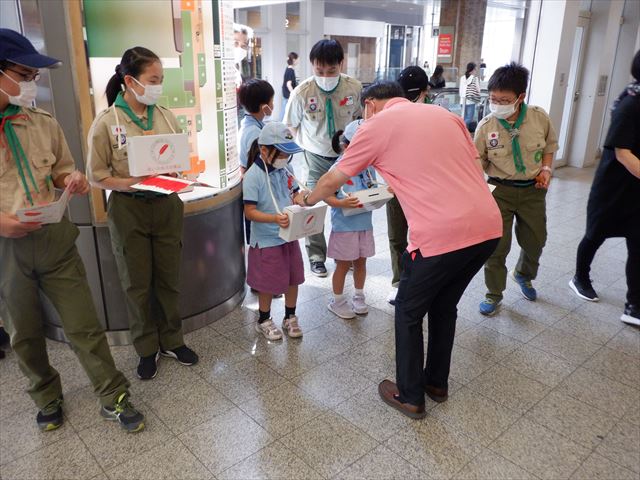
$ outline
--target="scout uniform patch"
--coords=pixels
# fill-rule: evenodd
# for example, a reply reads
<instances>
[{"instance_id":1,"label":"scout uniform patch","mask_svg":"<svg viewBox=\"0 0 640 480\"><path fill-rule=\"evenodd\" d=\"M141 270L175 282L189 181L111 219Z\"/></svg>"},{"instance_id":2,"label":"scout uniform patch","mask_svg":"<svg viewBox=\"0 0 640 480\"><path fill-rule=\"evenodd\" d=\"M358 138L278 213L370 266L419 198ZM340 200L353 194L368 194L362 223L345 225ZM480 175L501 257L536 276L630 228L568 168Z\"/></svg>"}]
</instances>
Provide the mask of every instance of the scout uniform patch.
<instances>
[{"instance_id":1,"label":"scout uniform patch","mask_svg":"<svg viewBox=\"0 0 640 480\"><path fill-rule=\"evenodd\" d=\"M488 141L489 145L491 148L495 148L498 146L499 140L499 133L497 132L489 132L488 135Z\"/></svg>"},{"instance_id":2,"label":"scout uniform patch","mask_svg":"<svg viewBox=\"0 0 640 480\"><path fill-rule=\"evenodd\" d=\"M317 98L315 97L310 97L308 100L308 105L309 111L314 112L316 111L318 107L317 102Z\"/></svg>"}]
</instances>

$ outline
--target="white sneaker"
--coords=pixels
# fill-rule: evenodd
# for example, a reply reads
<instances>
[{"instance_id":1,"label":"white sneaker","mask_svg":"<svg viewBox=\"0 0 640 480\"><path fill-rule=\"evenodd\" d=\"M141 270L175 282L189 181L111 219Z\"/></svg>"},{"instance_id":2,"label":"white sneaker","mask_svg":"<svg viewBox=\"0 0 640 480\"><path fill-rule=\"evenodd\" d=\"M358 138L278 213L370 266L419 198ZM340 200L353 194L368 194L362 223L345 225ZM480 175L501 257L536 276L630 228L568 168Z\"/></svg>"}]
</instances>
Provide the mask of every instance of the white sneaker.
<instances>
[{"instance_id":1,"label":"white sneaker","mask_svg":"<svg viewBox=\"0 0 640 480\"><path fill-rule=\"evenodd\" d=\"M341 318L346 319L352 319L356 317L356 315L351 306L346 300L341 301L343 302L337 303L333 298L327 308L336 315Z\"/></svg>"},{"instance_id":2,"label":"white sneaker","mask_svg":"<svg viewBox=\"0 0 640 480\"><path fill-rule=\"evenodd\" d=\"M266 338L273 341L282 339L282 333L277 327L271 318L263 323L256 323L255 330L260 333Z\"/></svg>"},{"instance_id":3,"label":"white sneaker","mask_svg":"<svg viewBox=\"0 0 640 480\"><path fill-rule=\"evenodd\" d=\"M391 291L387 299L388 303L392 305L395 305L395 302L398 291L398 288L396 287L392 287Z\"/></svg>"},{"instance_id":4,"label":"white sneaker","mask_svg":"<svg viewBox=\"0 0 640 480\"><path fill-rule=\"evenodd\" d=\"M359 315L363 315L368 313L368 307L365 301L365 295L354 295L352 300L353 308L354 312Z\"/></svg>"},{"instance_id":5,"label":"white sneaker","mask_svg":"<svg viewBox=\"0 0 640 480\"><path fill-rule=\"evenodd\" d=\"M283 320L282 327L283 332L291 338L298 338L303 336L303 333L299 325L297 316L294 316L287 319Z\"/></svg>"}]
</instances>

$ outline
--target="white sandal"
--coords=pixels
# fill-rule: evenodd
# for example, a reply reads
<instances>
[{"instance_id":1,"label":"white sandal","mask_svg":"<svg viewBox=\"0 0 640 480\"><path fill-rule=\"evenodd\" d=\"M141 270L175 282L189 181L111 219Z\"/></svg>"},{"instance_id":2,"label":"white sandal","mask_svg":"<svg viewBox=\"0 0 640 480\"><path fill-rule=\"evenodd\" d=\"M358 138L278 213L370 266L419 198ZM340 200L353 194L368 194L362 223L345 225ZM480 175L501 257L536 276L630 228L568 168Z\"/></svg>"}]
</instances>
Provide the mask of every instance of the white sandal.
<instances>
[{"instance_id":1,"label":"white sandal","mask_svg":"<svg viewBox=\"0 0 640 480\"><path fill-rule=\"evenodd\" d=\"M291 338L298 338L303 336L303 333L299 325L297 316L293 316L284 320L282 324L282 328L285 333Z\"/></svg>"}]
</instances>

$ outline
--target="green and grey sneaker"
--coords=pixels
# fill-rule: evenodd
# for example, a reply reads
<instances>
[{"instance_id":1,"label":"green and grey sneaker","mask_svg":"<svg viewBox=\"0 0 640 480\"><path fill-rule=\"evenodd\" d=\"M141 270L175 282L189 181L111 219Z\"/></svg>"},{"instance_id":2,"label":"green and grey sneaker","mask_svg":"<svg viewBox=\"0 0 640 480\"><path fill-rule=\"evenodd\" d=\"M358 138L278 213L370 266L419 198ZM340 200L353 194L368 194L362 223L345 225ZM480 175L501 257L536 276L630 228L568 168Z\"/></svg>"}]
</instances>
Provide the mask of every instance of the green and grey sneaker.
<instances>
[{"instance_id":1,"label":"green and grey sneaker","mask_svg":"<svg viewBox=\"0 0 640 480\"><path fill-rule=\"evenodd\" d=\"M52 431L58 429L63 423L63 413L62 408L63 400L62 396L51 402L38 412L37 417L37 422L38 426L41 431Z\"/></svg>"},{"instance_id":2,"label":"green and grey sneaker","mask_svg":"<svg viewBox=\"0 0 640 480\"><path fill-rule=\"evenodd\" d=\"M129 433L136 433L144 429L144 415L136 409L129 401L129 394L125 392L118 397L114 406L110 407L103 406L101 409L101 414L106 420L113 421L118 421L123 429L124 429Z\"/></svg>"}]
</instances>

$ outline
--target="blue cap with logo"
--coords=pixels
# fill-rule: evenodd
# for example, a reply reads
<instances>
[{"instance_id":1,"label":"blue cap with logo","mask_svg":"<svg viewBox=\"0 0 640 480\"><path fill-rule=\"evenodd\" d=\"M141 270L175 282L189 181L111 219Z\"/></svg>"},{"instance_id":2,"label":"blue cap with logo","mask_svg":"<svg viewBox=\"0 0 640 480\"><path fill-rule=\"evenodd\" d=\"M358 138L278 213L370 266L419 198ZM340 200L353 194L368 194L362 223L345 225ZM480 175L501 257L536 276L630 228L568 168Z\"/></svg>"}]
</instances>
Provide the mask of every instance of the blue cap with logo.
<instances>
[{"instance_id":1,"label":"blue cap with logo","mask_svg":"<svg viewBox=\"0 0 640 480\"><path fill-rule=\"evenodd\" d=\"M35 69L44 68L50 68L58 66L61 62L57 59L40 54L29 40L19 33L13 30L4 28L0 28L0 60L5 60L15 64Z\"/></svg>"},{"instance_id":2,"label":"blue cap with logo","mask_svg":"<svg viewBox=\"0 0 640 480\"><path fill-rule=\"evenodd\" d=\"M302 152L302 149L293 141L293 136L285 124L278 122L267 122L262 129L258 139L258 145L274 146L281 151L288 154L293 154Z\"/></svg>"}]
</instances>

